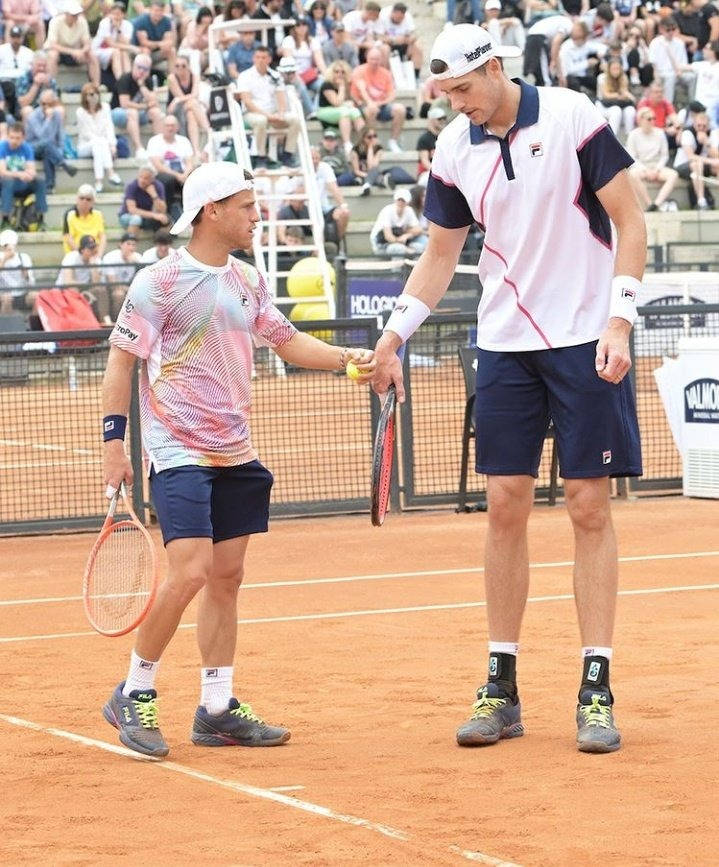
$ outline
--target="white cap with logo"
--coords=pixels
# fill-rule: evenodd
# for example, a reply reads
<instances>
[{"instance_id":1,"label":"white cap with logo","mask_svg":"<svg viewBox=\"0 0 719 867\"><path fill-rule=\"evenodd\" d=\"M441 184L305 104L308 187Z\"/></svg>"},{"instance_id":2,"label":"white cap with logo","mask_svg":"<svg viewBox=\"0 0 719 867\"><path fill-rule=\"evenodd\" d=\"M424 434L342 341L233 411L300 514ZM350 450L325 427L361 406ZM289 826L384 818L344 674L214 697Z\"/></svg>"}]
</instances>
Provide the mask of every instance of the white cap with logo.
<instances>
[{"instance_id":1,"label":"white cap with logo","mask_svg":"<svg viewBox=\"0 0 719 867\"><path fill-rule=\"evenodd\" d=\"M430 72L434 65L444 65L442 71L432 73L434 78L438 80L461 77L484 64L493 57L518 57L523 52L516 46L498 45L484 28L471 24L460 24L444 29L435 40L430 55Z\"/></svg>"},{"instance_id":2,"label":"white cap with logo","mask_svg":"<svg viewBox=\"0 0 719 867\"><path fill-rule=\"evenodd\" d=\"M169 231L176 235L189 227L194 219L205 204L220 201L244 190L254 190L254 181L245 179L244 170L235 163L222 161L202 164L191 172L183 186L183 213Z\"/></svg>"}]
</instances>

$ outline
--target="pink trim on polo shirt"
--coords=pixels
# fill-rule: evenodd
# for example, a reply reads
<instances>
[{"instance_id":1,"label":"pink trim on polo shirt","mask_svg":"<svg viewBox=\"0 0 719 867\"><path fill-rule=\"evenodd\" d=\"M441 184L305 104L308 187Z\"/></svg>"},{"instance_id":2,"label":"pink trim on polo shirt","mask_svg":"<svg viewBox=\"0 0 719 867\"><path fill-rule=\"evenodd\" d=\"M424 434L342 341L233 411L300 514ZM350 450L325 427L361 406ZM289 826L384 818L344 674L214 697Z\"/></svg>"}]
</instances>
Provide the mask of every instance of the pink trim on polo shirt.
<instances>
[{"instance_id":1,"label":"pink trim on polo shirt","mask_svg":"<svg viewBox=\"0 0 719 867\"><path fill-rule=\"evenodd\" d=\"M583 187L584 180L580 175L580 180L579 185L572 204L579 210L587 221L587 225L590 235L593 237L606 249L612 252L612 245L595 233L592 229L588 212L582 207L579 201Z\"/></svg>"},{"instance_id":2,"label":"pink trim on polo shirt","mask_svg":"<svg viewBox=\"0 0 719 867\"><path fill-rule=\"evenodd\" d=\"M432 177L439 181L444 185L448 187L456 188L456 184L443 178L435 172L431 171Z\"/></svg>"},{"instance_id":3,"label":"pink trim on polo shirt","mask_svg":"<svg viewBox=\"0 0 719 867\"><path fill-rule=\"evenodd\" d=\"M502 161L501 149L500 153L491 172L484 190L481 196L479 209L480 217L480 222L483 226L487 226L484 217L484 201L499 166Z\"/></svg>"},{"instance_id":4,"label":"pink trim on polo shirt","mask_svg":"<svg viewBox=\"0 0 719 867\"><path fill-rule=\"evenodd\" d=\"M503 281L509 285L513 290L515 294L516 302L518 308L526 317L549 349L553 348L546 336L537 324L527 309L520 303L518 290L516 284L505 275L503 277ZM507 261L501 253L488 245L486 239L482 248L496 255L508 271L508 265Z\"/></svg>"},{"instance_id":5,"label":"pink trim on polo shirt","mask_svg":"<svg viewBox=\"0 0 719 867\"><path fill-rule=\"evenodd\" d=\"M577 148L577 152L581 151L591 139L595 137L599 132L607 127L609 123L604 123L591 133L579 144Z\"/></svg>"}]
</instances>

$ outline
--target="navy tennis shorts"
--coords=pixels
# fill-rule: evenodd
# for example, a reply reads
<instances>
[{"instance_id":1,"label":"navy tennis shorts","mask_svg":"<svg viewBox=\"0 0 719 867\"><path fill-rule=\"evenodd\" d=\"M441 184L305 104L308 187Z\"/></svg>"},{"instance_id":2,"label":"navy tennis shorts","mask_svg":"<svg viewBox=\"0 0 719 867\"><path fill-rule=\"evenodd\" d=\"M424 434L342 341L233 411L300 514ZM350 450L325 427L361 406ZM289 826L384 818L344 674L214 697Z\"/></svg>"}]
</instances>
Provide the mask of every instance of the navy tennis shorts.
<instances>
[{"instance_id":1,"label":"navy tennis shorts","mask_svg":"<svg viewBox=\"0 0 719 867\"><path fill-rule=\"evenodd\" d=\"M642 475L640 438L634 398L629 375L617 385L599 379L595 369L596 340L589 343L563 348L521 352L496 352L479 349L478 356L475 409L476 431L476 472L492 475L537 475L550 417L554 423L561 477L570 479Z\"/></svg>"},{"instance_id":2,"label":"navy tennis shorts","mask_svg":"<svg viewBox=\"0 0 719 867\"><path fill-rule=\"evenodd\" d=\"M156 472L152 470L150 476L151 495L162 532L165 545L177 538L210 537L215 543L238 537L268 531L270 493L274 477L258 460L247 463L231 467L215 467L183 466Z\"/></svg>"}]
</instances>

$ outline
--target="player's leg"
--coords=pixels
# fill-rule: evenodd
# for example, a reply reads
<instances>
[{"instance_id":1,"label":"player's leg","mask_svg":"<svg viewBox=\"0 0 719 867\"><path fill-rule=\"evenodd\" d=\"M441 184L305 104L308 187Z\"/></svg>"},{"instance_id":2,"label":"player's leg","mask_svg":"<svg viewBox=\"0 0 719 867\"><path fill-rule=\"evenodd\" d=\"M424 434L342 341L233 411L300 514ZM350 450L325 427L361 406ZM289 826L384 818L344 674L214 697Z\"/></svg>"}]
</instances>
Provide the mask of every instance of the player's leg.
<instances>
[{"instance_id":1,"label":"player's leg","mask_svg":"<svg viewBox=\"0 0 719 867\"><path fill-rule=\"evenodd\" d=\"M608 477L641 475L641 454L637 419L630 379L626 377L617 386L596 376L592 355L596 350L596 341L546 354L544 371L549 391L550 409L554 423L568 509L575 534L575 595L582 641L583 668L577 713L579 750L591 752L607 752L619 749L620 737L613 720L613 698L609 685L609 665L611 657L618 568L616 540L611 519Z\"/></svg>"},{"instance_id":2,"label":"player's leg","mask_svg":"<svg viewBox=\"0 0 719 867\"><path fill-rule=\"evenodd\" d=\"M528 591L527 523L533 501L534 479L537 475L543 442L549 422L545 387L533 368L533 353L499 353L480 350L478 356L476 401L476 471L487 474L488 528L485 555L485 580L489 634L488 682L479 689L470 719L459 728L456 741L463 746L484 745L523 734L516 676L516 662L520 629Z\"/></svg>"},{"instance_id":3,"label":"player's leg","mask_svg":"<svg viewBox=\"0 0 719 867\"><path fill-rule=\"evenodd\" d=\"M156 680L161 655L174 634L187 606L208 579L213 565L211 510L212 479L216 469L186 466L151 473L152 496L166 547L168 562L168 573L149 612L139 628L126 679L118 685L103 710L105 719L120 730L120 741L132 749L153 756L165 756L169 750L158 725Z\"/></svg>"},{"instance_id":4,"label":"player's leg","mask_svg":"<svg viewBox=\"0 0 719 867\"><path fill-rule=\"evenodd\" d=\"M237 597L244 573L244 559L250 535L267 530L272 475L261 463L253 461L246 464L221 470L213 484L212 503L212 522L215 541L212 568L200 600L197 635L202 661L202 687L200 704L195 713L191 736L193 743L204 746L276 746L288 741L291 733L283 727L270 726L254 713L247 702L240 701L233 696L233 670L237 632Z\"/></svg>"}]
</instances>

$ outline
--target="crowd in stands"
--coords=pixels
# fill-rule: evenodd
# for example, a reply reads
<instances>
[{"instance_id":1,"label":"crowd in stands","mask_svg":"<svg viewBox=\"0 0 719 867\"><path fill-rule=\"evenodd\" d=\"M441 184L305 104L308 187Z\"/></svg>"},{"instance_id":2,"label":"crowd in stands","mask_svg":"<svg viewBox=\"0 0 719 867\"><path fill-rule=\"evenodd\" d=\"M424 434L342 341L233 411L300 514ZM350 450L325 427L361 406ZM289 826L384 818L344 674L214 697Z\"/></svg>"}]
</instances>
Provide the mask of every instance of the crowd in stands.
<instances>
[{"instance_id":1,"label":"crowd in stands","mask_svg":"<svg viewBox=\"0 0 719 867\"><path fill-rule=\"evenodd\" d=\"M43 229L58 170L74 176L76 158L92 158L94 183L79 186L76 202L64 215L62 277L77 284L79 275L98 281L93 269L104 263L126 277L138 263L137 240L144 231L163 239L180 210L183 183L191 170L208 156L208 95L218 66L229 81L251 136L253 168L260 173L279 166L296 167L300 120L290 111L289 88L295 89L306 119L319 121L323 133L312 158L329 240L341 248L351 216L342 189L356 186L363 197L377 190L393 190L391 203L378 210L369 241L376 256L418 256L426 244L427 228L422 203L437 135L454 116L433 79L420 77L428 45L422 45L411 12L403 1L381 5L371 0L227 0L226 4L154 0L2 0L0 60L0 240L0 288L3 307L17 305L17 282L29 267L27 253L18 250L17 203L33 197L36 229ZM497 41L523 49L523 76L539 85L568 87L588 95L635 159L630 177L647 211L677 209L672 195L681 181L687 182L690 205L702 211L713 206L712 188L719 173L719 8L704 0L448 0L447 21L475 21L489 30ZM123 193L116 220L125 232L117 250L107 251L106 229L95 196L112 187ZM66 67L74 68L81 83L77 111L63 103L57 76ZM304 188L294 179L279 210L295 217L308 209L298 197ZM307 241L308 226L280 226L278 241L287 246ZM120 157L135 157L136 177L124 184L115 165ZM241 28L219 31L211 58L209 28L214 21L240 21ZM405 91L409 80L417 95L416 104L397 98L397 80ZM111 318L117 305L117 293L110 293L98 312ZM417 113L425 128L410 132L405 125ZM400 156L407 147L417 152L416 163ZM152 248L159 257L170 243Z\"/></svg>"}]
</instances>

